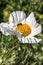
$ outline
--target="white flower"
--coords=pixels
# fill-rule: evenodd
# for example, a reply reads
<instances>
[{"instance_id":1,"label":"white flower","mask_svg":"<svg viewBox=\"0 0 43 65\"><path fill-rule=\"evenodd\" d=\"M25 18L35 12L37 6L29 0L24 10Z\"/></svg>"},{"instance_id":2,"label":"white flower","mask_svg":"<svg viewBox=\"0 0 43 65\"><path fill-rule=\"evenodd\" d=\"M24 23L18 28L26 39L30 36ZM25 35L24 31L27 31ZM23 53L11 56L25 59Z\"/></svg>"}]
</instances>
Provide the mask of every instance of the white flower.
<instances>
[{"instance_id":1,"label":"white flower","mask_svg":"<svg viewBox=\"0 0 43 65\"><path fill-rule=\"evenodd\" d=\"M37 43L41 41L41 39L37 39L36 37L33 37L41 32L41 25L37 23L36 22L33 11L26 19L26 14L24 12L20 11L16 11L12 13L11 13L9 17L9 22L7 23L1 23L0 26L0 31L5 35L15 35L16 34L18 38L19 41L23 43Z\"/></svg>"}]
</instances>

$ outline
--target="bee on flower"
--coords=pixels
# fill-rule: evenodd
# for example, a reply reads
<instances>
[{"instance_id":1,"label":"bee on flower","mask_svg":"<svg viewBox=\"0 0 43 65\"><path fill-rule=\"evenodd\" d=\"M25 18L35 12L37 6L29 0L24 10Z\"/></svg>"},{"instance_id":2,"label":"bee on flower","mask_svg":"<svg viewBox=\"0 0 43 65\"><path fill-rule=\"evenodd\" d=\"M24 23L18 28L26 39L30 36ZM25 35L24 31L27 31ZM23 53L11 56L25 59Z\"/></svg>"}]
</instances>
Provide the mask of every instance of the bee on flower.
<instances>
[{"instance_id":1,"label":"bee on flower","mask_svg":"<svg viewBox=\"0 0 43 65\"><path fill-rule=\"evenodd\" d=\"M40 33L41 33L41 25L37 23L33 12L26 18L26 14L24 12L20 11L15 11L11 13L9 17L9 21L6 23L0 23L0 30L3 34L7 36L8 35L16 35L18 39L21 43L38 43L42 40L40 39L38 39L34 36L36 35Z\"/></svg>"}]
</instances>

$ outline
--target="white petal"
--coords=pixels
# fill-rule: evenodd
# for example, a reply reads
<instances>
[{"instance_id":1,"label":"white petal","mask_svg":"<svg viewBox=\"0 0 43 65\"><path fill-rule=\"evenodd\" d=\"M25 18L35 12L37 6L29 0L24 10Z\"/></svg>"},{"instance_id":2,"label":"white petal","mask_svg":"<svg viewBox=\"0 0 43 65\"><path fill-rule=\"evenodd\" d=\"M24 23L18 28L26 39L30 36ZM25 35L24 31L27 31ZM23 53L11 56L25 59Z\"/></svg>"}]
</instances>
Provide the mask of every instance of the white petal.
<instances>
[{"instance_id":1,"label":"white petal","mask_svg":"<svg viewBox=\"0 0 43 65\"><path fill-rule=\"evenodd\" d=\"M7 36L7 35L11 35L12 34L13 36L14 32L12 28L11 29L8 23L1 23L0 26L0 30L3 34Z\"/></svg>"},{"instance_id":2,"label":"white petal","mask_svg":"<svg viewBox=\"0 0 43 65\"><path fill-rule=\"evenodd\" d=\"M26 23L26 19L23 20L19 22L23 23L22 24Z\"/></svg>"},{"instance_id":3,"label":"white petal","mask_svg":"<svg viewBox=\"0 0 43 65\"><path fill-rule=\"evenodd\" d=\"M41 25L37 23L36 22L33 11L27 18L26 21L26 23L30 25L31 29L32 30L30 35L29 36L29 37L32 36L39 34L41 31Z\"/></svg>"},{"instance_id":4,"label":"white petal","mask_svg":"<svg viewBox=\"0 0 43 65\"><path fill-rule=\"evenodd\" d=\"M18 40L22 43L26 42L25 41L25 38L21 36L18 36Z\"/></svg>"},{"instance_id":5,"label":"white petal","mask_svg":"<svg viewBox=\"0 0 43 65\"><path fill-rule=\"evenodd\" d=\"M20 11L16 11L16 17L18 21L18 22L24 20L26 18L26 14L24 12Z\"/></svg>"},{"instance_id":6,"label":"white petal","mask_svg":"<svg viewBox=\"0 0 43 65\"><path fill-rule=\"evenodd\" d=\"M9 23L11 27L11 29L14 25L13 21L14 23L12 15L10 13L9 19Z\"/></svg>"},{"instance_id":7,"label":"white petal","mask_svg":"<svg viewBox=\"0 0 43 65\"><path fill-rule=\"evenodd\" d=\"M40 39L35 38L37 37L32 37L28 38L27 36L28 42L29 43L38 43L42 40Z\"/></svg>"},{"instance_id":8,"label":"white petal","mask_svg":"<svg viewBox=\"0 0 43 65\"><path fill-rule=\"evenodd\" d=\"M12 25L17 25L18 23L22 23L20 22L26 18L26 14L24 12L20 11L14 11L14 12L10 14L9 19L9 23Z\"/></svg>"},{"instance_id":9,"label":"white petal","mask_svg":"<svg viewBox=\"0 0 43 65\"><path fill-rule=\"evenodd\" d=\"M32 35L36 35L40 33L41 33L41 25L38 25L40 26L36 26L38 27L34 29L32 33L34 34Z\"/></svg>"},{"instance_id":10,"label":"white petal","mask_svg":"<svg viewBox=\"0 0 43 65\"><path fill-rule=\"evenodd\" d=\"M34 13L32 12L26 19L26 23L28 23L31 27L35 27L36 21L35 16L34 18Z\"/></svg>"},{"instance_id":11,"label":"white petal","mask_svg":"<svg viewBox=\"0 0 43 65\"><path fill-rule=\"evenodd\" d=\"M37 25L36 23L36 27L33 27L31 33L28 37L34 36L40 33L41 33L41 25L39 24Z\"/></svg>"},{"instance_id":12,"label":"white petal","mask_svg":"<svg viewBox=\"0 0 43 65\"><path fill-rule=\"evenodd\" d=\"M37 39L36 37L32 37L32 43L38 43L42 40L41 39ZM34 41L33 42L33 40L34 40Z\"/></svg>"},{"instance_id":13,"label":"white petal","mask_svg":"<svg viewBox=\"0 0 43 65\"><path fill-rule=\"evenodd\" d=\"M37 39L36 37L29 37L31 38L26 37L18 36L18 40L22 43L30 43L28 44L33 43L38 43L42 40L41 39Z\"/></svg>"}]
</instances>

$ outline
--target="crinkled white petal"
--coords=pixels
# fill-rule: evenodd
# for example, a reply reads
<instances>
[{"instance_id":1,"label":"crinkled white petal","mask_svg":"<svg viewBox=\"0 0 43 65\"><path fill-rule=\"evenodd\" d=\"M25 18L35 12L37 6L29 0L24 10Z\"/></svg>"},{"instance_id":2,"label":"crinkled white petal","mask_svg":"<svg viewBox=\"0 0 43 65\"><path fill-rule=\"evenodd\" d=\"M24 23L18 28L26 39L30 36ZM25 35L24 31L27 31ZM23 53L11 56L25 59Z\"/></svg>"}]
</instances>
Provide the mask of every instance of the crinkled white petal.
<instances>
[{"instance_id":1,"label":"crinkled white petal","mask_svg":"<svg viewBox=\"0 0 43 65\"><path fill-rule=\"evenodd\" d=\"M41 33L41 25L39 23L38 26L37 24L35 28L34 26L31 30L30 36L29 34L28 37L34 36L40 33Z\"/></svg>"},{"instance_id":2,"label":"crinkled white petal","mask_svg":"<svg viewBox=\"0 0 43 65\"><path fill-rule=\"evenodd\" d=\"M8 23L1 23L0 26L0 30L3 34L7 36L8 35L14 35L14 30L11 28L10 27Z\"/></svg>"},{"instance_id":3,"label":"crinkled white petal","mask_svg":"<svg viewBox=\"0 0 43 65\"><path fill-rule=\"evenodd\" d=\"M20 22L26 18L26 14L24 12L20 11L14 11L14 12L10 14L9 19L9 21L10 25L15 26L19 23L22 23Z\"/></svg>"},{"instance_id":4,"label":"crinkled white petal","mask_svg":"<svg viewBox=\"0 0 43 65\"><path fill-rule=\"evenodd\" d=\"M25 24L26 20L25 18L24 20L20 21L22 24Z\"/></svg>"},{"instance_id":5,"label":"crinkled white petal","mask_svg":"<svg viewBox=\"0 0 43 65\"><path fill-rule=\"evenodd\" d=\"M26 23L28 23L31 27L35 27L36 25L36 20L34 16L34 15L33 11L26 19Z\"/></svg>"},{"instance_id":6,"label":"crinkled white petal","mask_svg":"<svg viewBox=\"0 0 43 65\"><path fill-rule=\"evenodd\" d=\"M35 38L37 37L32 37L32 43L38 43L42 40L37 38ZM33 40L34 40L34 41L33 42Z\"/></svg>"},{"instance_id":7,"label":"crinkled white petal","mask_svg":"<svg viewBox=\"0 0 43 65\"><path fill-rule=\"evenodd\" d=\"M41 31L41 25L37 23L35 17L34 18L34 13L33 12L26 18L26 22L29 26L30 24L31 30L31 35L30 33L29 37L32 36L39 34Z\"/></svg>"},{"instance_id":8,"label":"crinkled white petal","mask_svg":"<svg viewBox=\"0 0 43 65\"><path fill-rule=\"evenodd\" d=\"M27 38L29 37L24 37L20 36L22 37L18 37L18 40L22 43L30 43L28 44L33 43L38 43L42 40L40 39L35 38L37 37L33 37Z\"/></svg>"}]
</instances>

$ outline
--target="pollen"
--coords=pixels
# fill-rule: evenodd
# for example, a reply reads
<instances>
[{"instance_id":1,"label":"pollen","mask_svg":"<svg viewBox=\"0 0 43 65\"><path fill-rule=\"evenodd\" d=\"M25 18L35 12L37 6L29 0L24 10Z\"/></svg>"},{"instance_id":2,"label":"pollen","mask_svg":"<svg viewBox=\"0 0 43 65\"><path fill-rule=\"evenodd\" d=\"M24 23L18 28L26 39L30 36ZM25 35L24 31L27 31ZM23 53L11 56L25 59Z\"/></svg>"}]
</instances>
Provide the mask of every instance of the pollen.
<instances>
[{"instance_id":1,"label":"pollen","mask_svg":"<svg viewBox=\"0 0 43 65\"><path fill-rule=\"evenodd\" d=\"M22 33L22 36L27 36L31 33L31 29L29 25L27 24L21 24L23 25L18 25L16 28L17 31Z\"/></svg>"}]
</instances>

